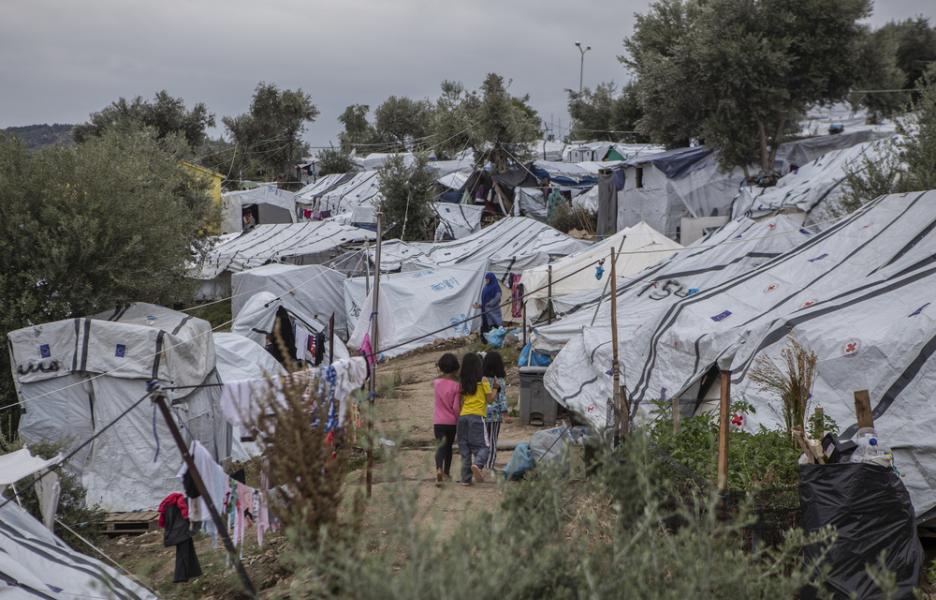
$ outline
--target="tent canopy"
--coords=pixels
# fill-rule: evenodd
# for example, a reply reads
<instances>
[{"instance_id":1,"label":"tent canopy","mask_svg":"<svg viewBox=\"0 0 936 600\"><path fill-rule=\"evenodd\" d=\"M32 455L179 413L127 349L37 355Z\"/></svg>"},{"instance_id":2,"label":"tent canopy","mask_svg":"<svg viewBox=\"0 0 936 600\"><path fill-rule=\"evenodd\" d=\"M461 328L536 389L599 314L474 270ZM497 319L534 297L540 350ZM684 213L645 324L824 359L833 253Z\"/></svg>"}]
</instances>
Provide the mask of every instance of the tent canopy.
<instances>
[{"instance_id":1,"label":"tent canopy","mask_svg":"<svg viewBox=\"0 0 936 600\"><path fill-rule=\"evenodd\" d=\"M291 192L277 188L275 184L265 184L249 190L222 193L222 233L238 232L242 231L242 209L251 205L256 205L259 209L259 223L263 224L296 222L296 207L297 195Z\"/></svg>"},{"instance_id":2,"label":"tent canopy","mask_svg":"<svg viewBox=\"0 0 936 600\"><path fill-rule=\"evenodd\" d=\"M489 262L489 270L499 274L518 271L548 262L553 258L569 255L587 248L589 243L571 237L537 220L525 217L507 217L490 226L456 241L433 243L410 243L394 240L384 243L382 250L381 269L388 271L423 269L439 266L448 266L485 261ZM375 250L370 250L372 258Z\"/></svg>"},{"instance_id":3,"label":"tent canopy","mask_svg":"<svg viewBox=\"0 0 936 600\"><path fill-rule=\"evenodd\" d=\"M153 407L146 401L129 410L147 394L147 382L156 379L168 386L197 386L218 381L211 329L208 322L155 305L136 303L91 317L53 322L9 332L8 338L15 383L24 407L18 430L25 442L63 442L63 451L71 450L94 436L94 440L67 464L81 476L88 502L112 511L152 510L167 493L177 488L175 453L165 450L173 447L173 438L162 419L153 420ZM222 419L217 401L221 393L215 386L175 391L171 408L189 438L199 440L218 461L228 457L230 450L230 430Z\"/></svg>"},{"instance_id":4,"label":"tent canopy","mask_svg":"<svg viewBox=\"0 0 936 600\"><path fill-rule=\"evenodd\" d=\"M235 318L240 314L248 300L255 294L262 291L269 292L280 299L287 308L300 315L306 320L314 320L320 323L327 323L331 315L335 314L335 329L346 340L348 333L343 294L345 275L322 265L295 265L275 263L233 274L231 279L232 285L232 314Z\"/></svg>"},{"instance_id":5,"label":"tent canopy","mask_svg":"<svg viewBox=\"0 0 936 600\"><path fill-rule=\"evenodd\" d=\"M638 415L643 415L653 400L677 396L693 406L702 376L722 358L730 359L734 382L757 409L757 419L772 424L780 413L777 399L746 380L758 356L777 356L789 333L800 333L819 358L820 378L813 393L848 436L854 432L852 391L864 388L871 390L879 436L891 444L918 514L936 507L932 476L936 469L936 441L921 432L935 421L929 400L931 387L936 374L936 361L931 361L936 330L929 311L936 269L932 249L936 241L936 190L882 197L817 234L806 236L799 245L759 265L714 285L699 286L695 294L682 293L694 283L691 273L670 277L673 283L650 290L640 299L623 298L619 305L620 363L629 397ZM597 323L587 328L561 351L546 373L545 384L554 397L601 422L597 414L610 396L610 380L605 374L611 354L609 329ZM651 312L639 309L655 295L663 308Z\"/></svg>"},{"instance_id":6,"label":"tent canopy","mask_svg":"<svg viewBox=\"0 0 936 600\"><path fill-rule=\"evenodd\" d=\"M523 271L521 281L525 287L524 299L534 301L527 308L529 317L533 318L547 308L549 273L551 265L552 287L552 296L561 296L603 289L610 276L610 253L612 248L617 252L616 267L618 277L629 277L664 260L683 247L642 222L632 227L626 228L581 252L561 258L550 265L542 265ZM586 268L589 264L594 264L599 260L605 260L604 273L601 279L597 279L595 268Z\"/></svg>"},{"instance_id":7,"label":"tent canopy","mask_svg":"<svg viewBox=\"0 0 936 600\"><path fill-rule=\"evenodd\" d=\"M392 357L429 344L436 340L466 336L480 326L480 318L464 323L460 322L479 313L472 306L480 300L487 263L483 261L417 271L381 275L378 314L379 348L389 348L421 335L433 333L429 336L379 354L385 357ZM373 290L366 295L364 278L353 278L344 282L350 322L354 323L349 345L360 349L365 334L369 334Z\"/></svg>"},{"instance_id":8,"label":"tent canopy","mask_svg":"<svg viewBox=\"0 0 936 600\"><path fill-rule=\"evenodd\" d=\"M115 569L94 558L82 554L72 549L19 506L11 502L0 508L0 596L12 598L118 598L130 600L155 600L156 596Z\"/></svg>"},{"instance_id":9,"label":"tent canopy","mask_svg":"<svg viewBox=\"0 0 936 600\"><path fill-rule=\"evenodd\" d=\"M362 229L326 221L317 221L282 225L259 225L240 235L219 236L213 245L191 269L191 276L197 279L211 280L228 270L235 272L261 266L271 262L289 262L297 264L311 264L325 262L337 253L341 246L375 239L375 233Z\"/></svg>"}]
</instances>

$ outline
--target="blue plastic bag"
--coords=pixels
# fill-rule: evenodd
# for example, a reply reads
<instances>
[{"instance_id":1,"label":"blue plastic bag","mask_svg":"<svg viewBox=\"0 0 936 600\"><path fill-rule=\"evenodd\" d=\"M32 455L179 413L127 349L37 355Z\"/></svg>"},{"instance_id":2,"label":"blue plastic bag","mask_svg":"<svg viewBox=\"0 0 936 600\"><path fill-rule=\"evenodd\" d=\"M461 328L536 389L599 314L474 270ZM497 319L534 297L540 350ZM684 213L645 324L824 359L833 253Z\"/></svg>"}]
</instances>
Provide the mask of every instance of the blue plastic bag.
<instances>
[{"instance_id":1,"label":"blue plastic bag","mask_svg":"<svg viewBox=\"0 0 936 600\"><path fill-rule=\"evenodd\" d=\"M506 480L513 481L517 481L523 478L527 472L533 469L535 465L528 443L519 443L513 451L511 458L503 472Z\"/></svg>"},{"instance_id":2,"label":"blue plastic bag","mask_svg":"<svg viewBox=\"0 0 936 600\"><path fill-rule=\"evenodd\" d=\"M504 344L504 340L507 334L507 330L502 326L494 328L484 334L485 339L490 346L497 348L501 348Z\"/></svg>"},{"instance_id":3,"label":"blue plastic bag","mask_svg":"<svg viewBox=\"0 0 936 600\"><path fill-rule=\"evenodd\" d=\"M548 355L532 350L532 344L528 342L522 349L517 362L518 366L535 366L542 367L549 366L551 359Z\"/></svg>"}]
</instances>

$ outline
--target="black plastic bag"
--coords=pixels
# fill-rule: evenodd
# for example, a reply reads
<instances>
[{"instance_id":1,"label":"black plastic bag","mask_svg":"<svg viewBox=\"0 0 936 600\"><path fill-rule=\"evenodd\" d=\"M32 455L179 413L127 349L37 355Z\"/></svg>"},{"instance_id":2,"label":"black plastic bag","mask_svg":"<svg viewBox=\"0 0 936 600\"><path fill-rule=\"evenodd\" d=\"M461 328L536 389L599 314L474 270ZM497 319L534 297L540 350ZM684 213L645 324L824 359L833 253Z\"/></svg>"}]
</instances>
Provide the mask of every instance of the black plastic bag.
<instances>
[{"instance_id":1,"label":"black plastic bag","mask_svg":"<svg viewBox=\"0 0 936 600\"><path fill-rule=\"evenodd\" d=\"M877 565L881 551L886 550L886 567L896 575L898 598L911 598L919 580L923 559L923 551L916 532L914 511L906 488L892 469L865 463L820 464L801 465L799 486L802 526L808 533L832 524L839 533L824 562L832 569L825 588L837 598L847 598L854 592L858 599L880 598L882 594L866 572L866 565ZM817 598L816 589L803 589L801 598ZM806 550L807 562L817 556L819 548Z\"/></svg>"}]
</instances>

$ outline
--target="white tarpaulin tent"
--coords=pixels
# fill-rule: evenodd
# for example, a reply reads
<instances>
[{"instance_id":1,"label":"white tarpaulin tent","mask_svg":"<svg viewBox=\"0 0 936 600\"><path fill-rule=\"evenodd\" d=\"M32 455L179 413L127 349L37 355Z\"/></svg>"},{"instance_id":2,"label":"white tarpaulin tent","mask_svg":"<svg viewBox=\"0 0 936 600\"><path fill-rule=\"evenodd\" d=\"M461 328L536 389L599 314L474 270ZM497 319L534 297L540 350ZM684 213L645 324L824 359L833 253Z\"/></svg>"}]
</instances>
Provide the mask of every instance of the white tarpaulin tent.
<instances>
[{"instance_id":1,"label":"white tarpaulin tent","mask_svg":"<svg viewBox=\"0 0 936 600\"><path fill-rule=\"evenodd\" d=\"M436 239L440 239L444 236L449 239L460 239L480 230L482 214L484 210L483 206L457 203L435 202L432 207L439 219L439 223L436 233Z\"/></svg>"},{"instance_id":2,"label":"white tarpaulin tent","mask_svg":"<svg viewBox=\"0 0 936 600\"><path fill-rule=\"evenodd\" d=\"M66 452L98 433L98 437L68 463L81 476L89 504L98 504L108 511L152 510L166 494L179 487L175 474L178 458L170 432L162 419L153 420L153 406L144 402L105 431L105 427L147 393L147 382L155 378L167 386L191 386L218 382L210 325L205 321L155 305L138 303L92 317L63 320L12 331L8 336L14 380L23 409L18 432L27 443L64 442ZM220 414L218 402L220 391L216 386L176 392L171 406L177 420L184 425L184 434L200 441L218 461L230 454L230 431Z\"/></svg>"},{"instance_id":3,"label":"white tarpaulin tent","mask_svg":"<svg viewBox=\"0 0 936 600\"><path fill-rule=\"evenodd\" d=\"M389 358L429 344L435 340L462 337L479 328L480 318L464 323L460 322L479 313L472 305L479 302L486 269L486 261L417 271L381 275L378 312L379 346L380 356ZM348 346L360 348L365 334L369 333L373 289L366 295L364 278L353 278L344 282L350 322L354 324ZM433 335L390 349L404 342L429 333Z\"/></svg>"},{"instance_id":4,"label":"white tarpaulin tent","mask_svg":"<svg viewBox=\"0 0 936 600\"><path fill-rule=\"evenodd\" d=\"M295 264L316 264L325 262L336 255L342 246L375 239L375 233L366 230L325 221L275 225L258 225L248 232L238 235L219 236L215 243L191 269L191 276L197 279L213 280L226 271L235 272L261 266L270 262L289 262Z\"/></svg>"},{"instance_id":5,"label":"white tarpaulin tent","mask_svg":"<svg viewBox=\"0 0 936 600\"><path fill-rule=\"evenodd\" d=\"M382 248L381 269L386 271L409 270L439 266L450 266L488 260L490 270L498 274L518 271L548 262L552 259L582 251L588 247L589 243L571 237L537 220L524 217L507 217L488 227L456 241L435 243L415 243L393 240L385 243Z\"/></svg>"},{"instance_id":6,"label":"white tarpaulin tent","mask_svg":"<svg viewBox=\"0 0 936 600\"><path fill-rule=\"evenodd\" d=\"M745 380L755 356L766 353L776 356L787 334L800 329L819 357L820 381L812 393L847 434L854 432L852 392L864 388L871 390L880 438L890 440L918 515L936 506L932 477L936 469L936 445L926 431L934 419L928 410L931 391L934 326L928 310L934 287L932 250L936 241L936 190L883 197L765 264L724 282L669 302L669 306L638 325L626 325L619 347L622 372L635 413L643 415L652 401L677 396L691 406L706 391L698 388L703 376L722 358L730 361L735 383L757 410L756 419L774 423L780 412L775 399ZM609 378L603 374L610 365L610 333L606 327L585 328L580 339L567 345L547 372L545 385L556 398L585 413L601 411L610 395ZM630 315L633 306L624 302L618 315Z\"/></svg>"},{"instance_id":7,"label":"white tarpaulin tent","mask_svg":"<svg viewBox=\"0 0 936 600\"><path fill-rule=\"evenodd\" d=\"M795 209L807 213L807 222L819 222L827 220L837 211L839 201L846 191L844 183L848 172L862 169L866 161L878 161L888 150L893 148L893 137L855 145L847 148L831 151L799 167L797 171L789 173L781 178L774 187L762 188L743 186L733 205L733 214L757 217L781 210Z\"/></svg>"},{"instance_id":8,"label":"white tarpaulin tent","mask_svg":"<svg viewBox=\"0 0 936 600\"><path fill-rule=\"evenodd\" d=\"M91 598L114 598L130 600L157 599L153 593L131 580L120 572L96 559L82 554L72 549L16 504L12 502L0 509L0 598L38 598L76 600Z\"/></svg>"},{"instance_id":9,"label":"white tarpaulin tent","mask_svg":"<svg viewBox=\"0 0 936 600\"><path fill-rule=\"evenodd\" d=\"M257 224L291 223L296 221L296 194L285 190L278 189L275 184L265 184L249 190L222 193L222 220L221 233L241 232L243 228L242 213L243 208L253 205L257 207L258 217Z\"/></svg>"},{"instance_id":10,"label":"white tarpaulin tent","mask_svg":"<svg viewBox=\"0 0 936 600\"><path fill-rule=\"evenodd\" d=\"M50 467L61 461L61 453L50 459L45 459L33 455L28 448L23 448L0 456L0 494L4 491L5 487L12 485L21 479Z\"/></svg>"},{"instance_id":11,"label":"white tarpaulin tent","mask_svg":"<svg viewBox=\"0 0 936 600\"><path fill-rule=\"evenodd\" d=\"M640 223L632 227L624 229L581 252L561 258L550 265L542 265L523 271L521 281L524 287L524 299L533 302L527 304L528 318L533 319L547 308L551 265L552 295L556 297L603 289L610 274L610 254L612 247L617 254L616 267L618 277L630 277L649 267L662 261L683 247L644 223ZM604 274L601 279L596 278L596 268L586 268L603 259Z\"/></svg>"},{"instance_id":12,"label":"white tarpaulin tent","mask_svg":"<svg viewBox=\"0 0 936 600\"><path fill-rule=\"evenodd\" d=\"M266 349L247 337L235 333L219 332L213 334L216 356L216 366L222 381L231 382L255 379L262 380L269 376L286 375L286 370ZM243 461L260 454L259 448L255 442L242 442L239 427L233 427L231 457L237 461Z\"/></svg>"},{"instance_id":13,"label":"white tarpaulin tent","mask_svg":"<svg viewBox=\"0 0 936 600\"><path fill-rule=\"evenodd\" d=\"M709 236L677 252L667 260L643 271L618 287L618 327L622 339L628 339L645 321L666 310L670 303L693 290L703 290L732 279L762 264L801 243L812 235L810 231L801 228L802 215L785 214L758 221L743 218L730 222ZM583 329L590 326L610 328L609 294L601 295L601 290L594 290L577 297L563 297L565 307L560 310L562 318L549 325L536 326L533 331L534 344L539 350L555 351L579 337Z\"/></svg>"},{"instance_id":14,"label":"white tarpaulin tent","mask_svg":"<svg viewBox=\"0 0 936 600\"><path fill-rule=\"evenodd\" d=\"M233 274L231 278L232 298L232 315L237 318L247 301L255 294L262 291L270 292L281 300L283 305L294 312L321 323L327 323L331 315L335 314L335 329L342 338L346 339L348 335L344 301L344 285L345 275L322 265L292 265L275 263Z\"/></svg>"},{"instance_id":15,"label":"white tarpaulin tent","mask_svg":"<svg viewBox=\"0 0 936 600\"><path fill-rule=\"evenodd\" d=\"M351 211L357 207L366 206L375 207L381 202L379 170L368 170L356 173L348 180L318 196L314 204L315 211L329 211L332 216Z\"/></svg>"},{"instance_id":16,"label":"white tarpaulin tent","mask_svg":"<svg viewBox=\"0 0 936 600\"><path fill-rule=\"evenodd\" d=\"M721 216L730 214L732 199L737 195L739 187L744 178L741 168L724 173L718 166L715 152L711 148L702 147L684 148L638 157L627 162L624 188L618 192L618 208L617 225L618 229L645 221L656 230L675 239L682 217L692 217Z\"/></svg>"},{"instance_id":17,"label":"white tarpaulin tent","mask_svg":"<svg viewBox=\"0 0 936 600\"><path fill-rule=\"evenodd\" d=\"M281 298L268 291L260 291L250 297L236 316L231 326L231 332L244 336L258 344L264 345L273 331L278 311L282 308L286 311L291 322L291 329L296 337L296 359L312 361L306 352L308 337L314 337L321 332L328 336L327 324L317 320L311 316L295 310ZM334 343L335 361L349 356L347 349L341 339L336 336ZM324 359L327 361L327 351Z\"/></svg>"}]
</instances>

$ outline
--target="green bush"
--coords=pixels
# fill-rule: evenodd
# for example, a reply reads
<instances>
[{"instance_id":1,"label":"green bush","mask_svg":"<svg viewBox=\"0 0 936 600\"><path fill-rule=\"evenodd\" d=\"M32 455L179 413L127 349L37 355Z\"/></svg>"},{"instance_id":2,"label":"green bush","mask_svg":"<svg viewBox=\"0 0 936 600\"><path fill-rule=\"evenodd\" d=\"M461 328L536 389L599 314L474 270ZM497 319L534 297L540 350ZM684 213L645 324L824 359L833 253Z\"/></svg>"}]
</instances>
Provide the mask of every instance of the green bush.
<instances>
[{"instance_id":1,"label":"green bush","mask_svg":"<svg viewBox=\"0 0 936 600\"><path fill-rule=\"evenodd\" d=\"M393 507L373 516L379 536L332 539L297 555L294 564L301 565L288 592L292 597L401 599L556 598L770 598L791 597L814 576L814 565L803 565L801 551L806 543L826 544L835 535L828 531L811 536L792 530L778 546L743 552L744 527L751 522L749 508L744 504L735 516L726 518L716 510L718 497L704 493L682 494L669 476L669 465L651 450L644 435L631 435L625 449L597 456L593 476L573 483L546 466L525 481L507 485L503 503L476 514L466 515L453 532L445 534L420 524L428 507L417 501L415 488L402 482L385 494L392 499ZM386 468L393 471L394 457L388 457Z\"/></svg>"}]
</instances>

